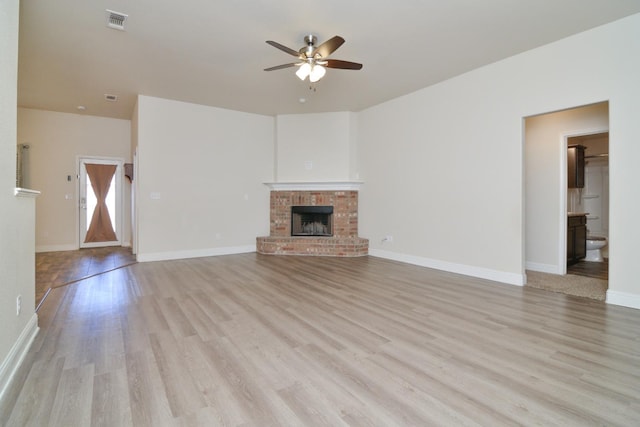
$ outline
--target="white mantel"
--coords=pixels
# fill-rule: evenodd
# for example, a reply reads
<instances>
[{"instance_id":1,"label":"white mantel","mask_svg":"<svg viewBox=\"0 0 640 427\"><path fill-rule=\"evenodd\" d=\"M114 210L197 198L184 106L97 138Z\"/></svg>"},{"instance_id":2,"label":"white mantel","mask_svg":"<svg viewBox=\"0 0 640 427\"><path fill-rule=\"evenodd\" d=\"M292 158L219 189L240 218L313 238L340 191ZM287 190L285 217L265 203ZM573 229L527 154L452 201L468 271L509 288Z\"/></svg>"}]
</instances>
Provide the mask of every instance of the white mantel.
<instances>
[{"instance_id":1,"label":"white mantel","mask_svg":"<svg viewBox=\"0 0 640 427\"><path fill-rule=\"evenodd\" d=\"M358 191L365 182L359 181L330 181L328 182L273 182L263 183L272 191Z\"/></svg>"}]
</instances>

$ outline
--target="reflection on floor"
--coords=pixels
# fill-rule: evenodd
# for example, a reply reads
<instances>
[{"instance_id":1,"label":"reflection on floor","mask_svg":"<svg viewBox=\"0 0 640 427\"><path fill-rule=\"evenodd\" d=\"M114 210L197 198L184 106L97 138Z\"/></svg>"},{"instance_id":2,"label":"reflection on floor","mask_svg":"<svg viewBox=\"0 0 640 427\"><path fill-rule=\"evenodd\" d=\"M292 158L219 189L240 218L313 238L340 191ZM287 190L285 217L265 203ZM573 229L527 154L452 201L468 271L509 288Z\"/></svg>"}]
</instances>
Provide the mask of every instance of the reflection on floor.
<instances>
[{"instance_id":1,"label":"reflection on floor","mask_svg":"<svg viewBox=\"0 0 640 427\"><path fill-rule=\"evenodd\" d=\"M129 247L113 247L89 248L72 251L46 252L36 254L36 307L38 307L51 288L62 286L103 273L135 263L135 257Z\"/></svg>"},{"instance_id":2,"label":"reflection on floor","mask_svg":"<svg viewBox=\"0 0 640 427\"><path fill-rule=\"evenodd\" d=\"M608 258L603 262L597 262L581 261L573 265L567 267L567 274L572 274L589 277L595 278L603 280L608 280Z\"/></svg>"}]
</instances>

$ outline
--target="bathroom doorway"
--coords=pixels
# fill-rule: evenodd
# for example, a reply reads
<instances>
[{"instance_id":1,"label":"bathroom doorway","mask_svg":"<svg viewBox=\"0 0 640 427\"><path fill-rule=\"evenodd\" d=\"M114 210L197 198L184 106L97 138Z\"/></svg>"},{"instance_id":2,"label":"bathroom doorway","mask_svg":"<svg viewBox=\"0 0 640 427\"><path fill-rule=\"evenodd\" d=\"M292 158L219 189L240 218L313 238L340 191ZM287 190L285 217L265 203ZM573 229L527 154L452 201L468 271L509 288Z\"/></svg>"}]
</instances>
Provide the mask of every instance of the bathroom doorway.
<instances>
[{"instance_id":1,"label":"bathroom doorway","mask_svg":"<svg viewBox=\"0 0 640 427\"><path fill-rule=\"evenodd\" d=\"M567 268L568 214L578 212L589 213L585 222L590 233L608 237L608 155L609 105L607 101L524 118L525 134L524 152L525 174L525 266L528 285L564 293L605 300L608 287L608 262L597 265L579 262ZM585 171L585 180L589 174L589 185L579 189L568 189L568 146L575 143L586 144L590 147L585 150L589 172ZM598 185L606 187L606 193L598 192L598 197L593 193ZM606 208L602 206L597 211L591 206L596 202L606 202ZM591 174L600 174L598 184ZM608 261L608 250L603 251ZM586 209L595 211L590 213Z\"/></svg>"},{"instance_id":2,"label":"bathroom doorway","mask_svg":"<svg viewBox=\"0 0 640 427\"><path fill-rule=\"evenodd\" d=\"M576 263L567 267L567 273L600 279L608 281L608 250L609 228L609 131L577 136L567 138L568 146L578 145L584 147L584 188L569 188L567 195L567 204L569 212L584 212L586 216L587 240L587 256Z\"/></svg>"}]
</instances>

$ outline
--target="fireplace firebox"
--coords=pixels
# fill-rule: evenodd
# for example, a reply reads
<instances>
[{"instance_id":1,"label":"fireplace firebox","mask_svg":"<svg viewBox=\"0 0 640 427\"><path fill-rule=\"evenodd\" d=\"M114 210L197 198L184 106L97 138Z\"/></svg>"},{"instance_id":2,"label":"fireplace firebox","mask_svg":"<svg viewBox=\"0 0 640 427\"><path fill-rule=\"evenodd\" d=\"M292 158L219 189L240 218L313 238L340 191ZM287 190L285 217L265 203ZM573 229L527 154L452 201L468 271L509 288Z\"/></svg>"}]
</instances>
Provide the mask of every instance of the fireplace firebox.
<instances>
[{"instance_id":1,"label":"fireplace firebox","mask_svg":"<svg viewBox=\"0 0 640 427\"><path fill-rule=\"evenodd\" d=\"M333 236L332 218L333 214L333 206L291 206L291 236Z\"/></svg>"}]
</instances>

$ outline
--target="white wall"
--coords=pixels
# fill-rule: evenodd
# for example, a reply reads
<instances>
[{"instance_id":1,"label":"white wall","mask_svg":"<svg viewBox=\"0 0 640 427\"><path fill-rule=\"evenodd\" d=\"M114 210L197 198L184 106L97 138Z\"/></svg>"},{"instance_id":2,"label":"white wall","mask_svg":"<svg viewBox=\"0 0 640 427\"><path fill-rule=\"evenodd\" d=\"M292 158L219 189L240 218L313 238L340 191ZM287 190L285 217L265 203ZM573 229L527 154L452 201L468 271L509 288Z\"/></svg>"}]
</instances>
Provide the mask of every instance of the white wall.
<instances>
[{"instance_id":1,"label":"white wall","mask_svg":"<svg viewBox=\"0 0 640 427\"><path fill-rule=\"evenodd\" d=\"M138 149L138 163L136 191L138 230L138 260L145 261L255 251L256 237L269 234L269 190L263 183L273 181L274 119L270 117L144 96L139 96L137 109Z\"/></svg>"},{"instance_id":2,"label":"white wall","mask_svg":"<svg viewBox=\"0 0 640 427\"><path fill-rule=\"evenodd\" d=\"M522 206L521 126L519 117L508 119L514 111L509 92L499 92L497 86L503 84L504 76L494 76L485 69L440 84L361 112L359 120L361 176L365 183L360 196L360 234L369 238L372 254L482 277L488 277L517 284L522 281ZM381 241L386 236L392 236L394 241Z\"/></svg>"},{"instance_id":3,"label":"white wall","mask_svg":"<svg viewBox=\"0 0 640 427\"><path fill-rule=\"evenodd\" d=\"M524 279L524 182L523 117L609 100L610 114L611 227L609 302L640 306L640 286L635 269L640 228L636 226L640 213L640 199L625 196L636 192L640 176L637 162L640 157L640 120L640 78L640 14L616 22L510 58L364 111L359 116L359 146L362 178L366 183L360 195L360 229L362 235L371 239L372 253L520 284ZM383 235L394 235L393 243L381 243Z\"/></svg>"},{"instance_id":4,"label":"white wall","mask_svg":"<svg viewBox=\"0 0 640 427\"><path fill-rule=\"evenodd\" d=\"M566 177L561 175L562 168L566 162L566 136L602 132L609 129L609 111L607 102L592 105L530 117L525 120L525 206L525 238L526 248L525 253L527 268L538 271L561 274L566 268L566 223L564 199L568 198L566 193L562 197L562 188L566 186Z\"/></svg>"},{"instance_id":5,"label":"white wall","mask_svg":"<svg viewBox=\"0 0 640 427\"><path fill-rule=\"evenodd\" d=\"M0 209L0 400L8 383L37 330L37 316L35 312L35 280L34 227L35 204L33 199L14 197L16 170L16 150L18 31L19 0L3 0L0 5ZM22 295L22 312L16 315L16 297Z\"/></svg>"},{"instance_id":6,"label":"white wall","mask_svg":"<svg viewBox=\"0 0 640 427\"><path fill-rule=\"evenodd\" d=\"M137 222L137 207L136 203L137 191L137 180L138 164L136 155L138 147L138 103L136 99L131 119L131 154L133 165L133 171L134 175L132 184L130 188L131 190L131 196L130 200L131 204L131 238L132 240L131 245L133 254L137 254L138 233Z\"/></svg>"},{"instance_id":7,"label":"white wall","mask_svg":"<svg viewBox=\"0 0 640 427\"><path fill-rule=\"evenodd\" d=\"M125 162L131 162L131 124L129 120L114 119L87 115L63 113L32 109L18 108L18 142L29 144L30 176L31 185L43 193L37 198L36 221L36 251L72 250L79 248L78 235L78 183L76 176L78 171L77 156L94 156L120 158ZM131 243L130 182L123 178L123 217L122 242L127 245ZM72 177L71 181L66 180L68 175Z\"/></svg>"},{"instance_id":8,"label":"white wall","mask_svg":"<svg viewBox=\"0 0 640 427\"><path fill-rule=\"evenodd\" d=\"M356 146L355 114L347 112L287 115L276 116L276 182L311 182L334 181L348 181L357 179Z\"/></svg>"}]
</instances>

